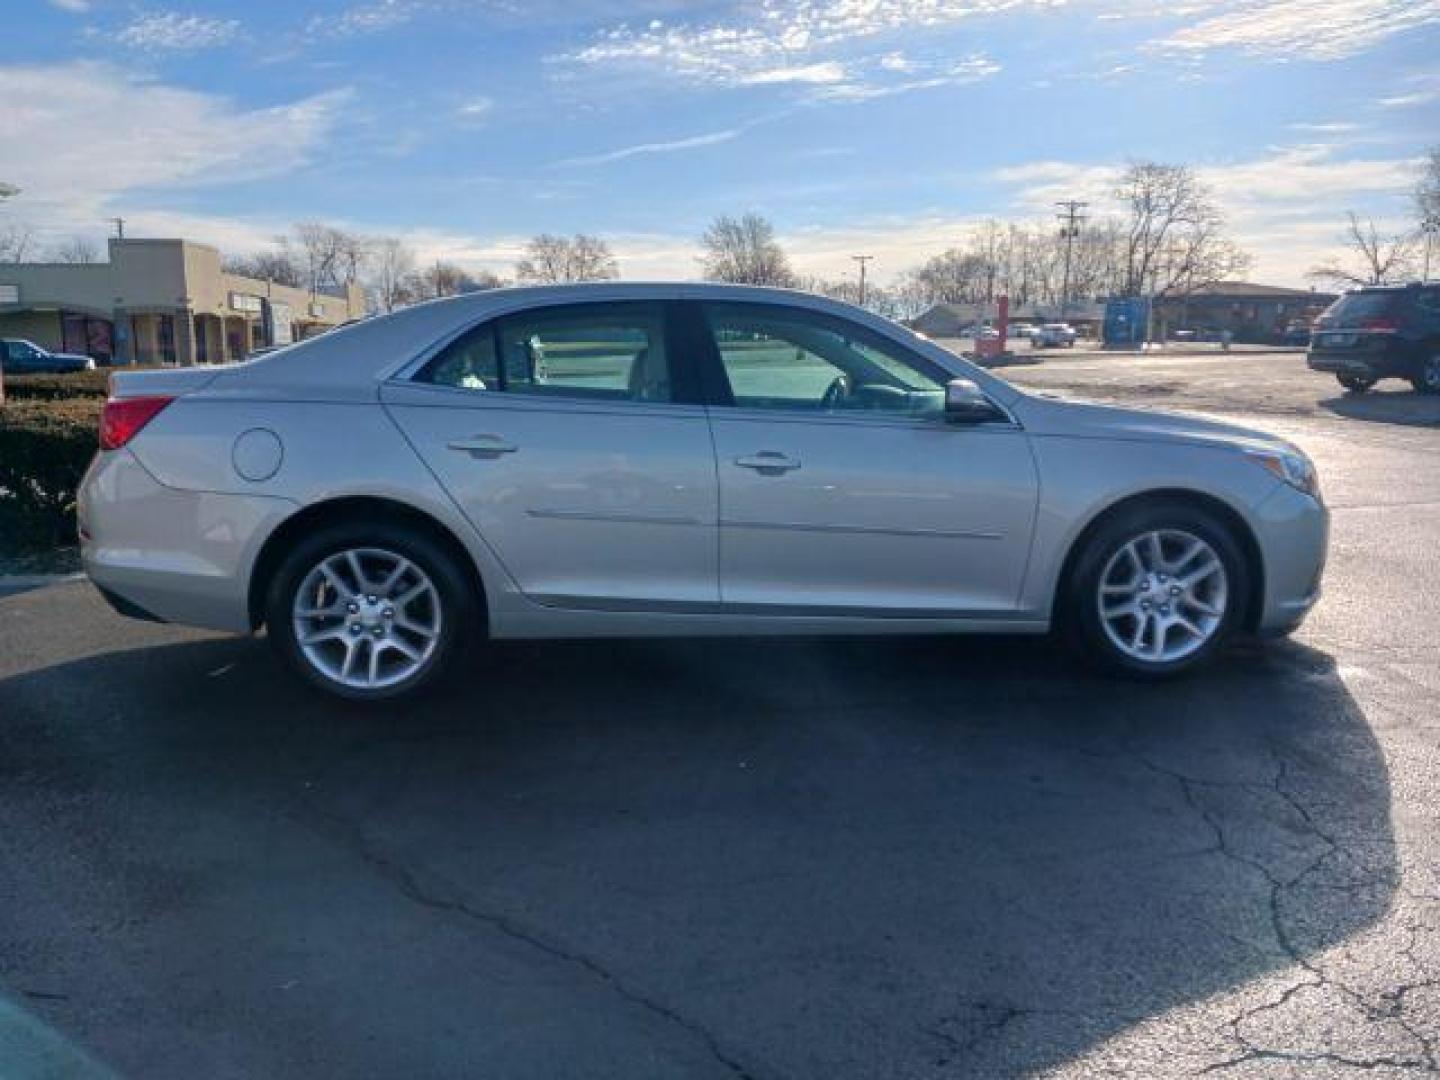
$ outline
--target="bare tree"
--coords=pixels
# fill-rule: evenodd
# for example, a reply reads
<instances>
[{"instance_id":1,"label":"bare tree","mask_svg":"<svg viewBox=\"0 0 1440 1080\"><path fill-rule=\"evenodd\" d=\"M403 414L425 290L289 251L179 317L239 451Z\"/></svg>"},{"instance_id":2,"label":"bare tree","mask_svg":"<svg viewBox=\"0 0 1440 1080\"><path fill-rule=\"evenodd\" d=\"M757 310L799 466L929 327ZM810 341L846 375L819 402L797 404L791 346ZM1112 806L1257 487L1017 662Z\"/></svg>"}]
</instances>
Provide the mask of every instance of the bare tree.
<instances>
[{"instance_id":1,"label":"bare tree","mask_svg":"<svg viewBox=\"0 0 1440 1080\"><path fill-rule=\"evenodd\" d=\"M93 264L100 262L100 253L98 245L92 240L84 237L75 236L55 247L50 255L53 262L71 264Z\"/></svg>"},{"instance_id":2,"label":"bare tree","mask_svg":"<svg viewBox=\"0 0 1440 1080\"><path fill-rule=\"evenodd\" d=\"M243 256L226 256L222 261L222 268L229 273L291 287L302 287L305 281L305 274L288 244L281 244L276 250L262 251Z\"/></svg>"},{"instance_id":3,"label":"bare tree","mask_svg":"<svg viewBox=\"0 0 1440 1080\"><path fill-rule=\"evenodd\" d=\"M9 263L18 263L24 261L34 242L34 233L32 227L23 223L16 223L0 227L0 262Z\"/></svg>"},{"instance_id":4,"label":"bare tree","mask_svg":"<svg viewBox=\"0 0 1440 1080\"><path fill-rule=\"evenodd\" d=\"M1431 148L1421 169L1421 176L1415 192L1415 202L1424 255L1423 278L1429 281L1432 257L1435 246L1440 240L1440 145Z\"/></svg>"},{"instance_id":5,"label":"bare tree","mask_svg":"<svg viewBox=\"0 0 1440 1080\"><path fill-rule=\"evenodd\" d=\"M1224 221L1209 192L1188 166L1137 161L1125 171L1115 192L1126 213L1123 242L1124 270L1120 284L1127 295L1151 295L1189 291L1236 274L1248 264L1248 257L1224 236Z\"/></svg>"},{"instance_id":6,"label":"bare tree","mask_svg":"<svg viewBox=\"0 0 1440 1080\"><path fill-rule=\"evenodd\" d=\"M791 285L796 280L784 251L776 239L773 224L757 213L748 213L738 218L722 215L712 222L700 239L704 252L700 259L705 277L710 280L732 283L782 287Z\"/></svg>"},{"instance_id":7,"label":"bare tree","mask_svg":"<svg viewBox=\"0 0 1440 1080\"><path fill-rule=\"evenodd\" d=\"M377 308L388 314L413 299L408 293L407 280L413 274L415 263L414 253L400 239L393 237L381 237L372 241L372 264L371 289Z\"/></svg>"},{"instance_id":8,"label":"bare tree","mask_svg":"<svg viewBox=\"0 0 1440 1080\"><path fill-rule=\"evenodd\" d=\"M861 306L886 318L898 319L909 313L902 310L901 299L894 290L868 281L862 305L858 281L850 279L833 280L817 277L796 278L792 283L794 288Z\"/></svg>"},{"instance_id":9,"label":"bare tree","mask_svg":"<svg viewBox=\"0 0 1440 1080\"><path fill-rule=\"evenodd\" d=\"M600 238L584 234L567 237L550 234L542 234L534 237L527 243L524 257L517 262L515 268L516 278L521 282L537 284L610 280L619 276L617 263L607 243Z\"/></svg>"},{"instance_id":10,"label":"bare tree","mask_svg":"<svg viewBox=\"0 0 1440 1080\"><path fill-rule=\"evenodd\" d=\"M1347 254L1346 260L1331 258L1312 268L1306 277L1345 287L1354 287L1401 283L1414 274L1417 243L1415 235L1401 232L1382 234L1371 219L1362 220L1351 210L1347 213L1348 223L1342 242Z\"/></svg>"},{"instance_id":11,"label":"bare tree","mask_svg":"<svg viewBox=\"0 0 1440 1080\"><path fill-rule=\"evenodd\" d=\"M363 237L320 222L310 221L295 224L293 231L305 272L306 284L312 292L344 286L357 281L368 256L368 241Z\"/></svg>"}]
</instances>

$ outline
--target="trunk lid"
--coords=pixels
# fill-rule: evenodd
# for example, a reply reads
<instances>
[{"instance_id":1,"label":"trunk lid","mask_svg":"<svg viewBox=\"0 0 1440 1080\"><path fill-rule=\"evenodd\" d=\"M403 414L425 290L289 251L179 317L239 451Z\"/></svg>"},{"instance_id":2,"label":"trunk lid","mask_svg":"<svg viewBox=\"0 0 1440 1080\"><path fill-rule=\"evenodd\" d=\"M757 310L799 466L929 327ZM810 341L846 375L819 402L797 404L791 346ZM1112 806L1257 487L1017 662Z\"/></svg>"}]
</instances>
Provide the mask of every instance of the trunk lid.
<instances>
[{"instance_id":1,"label":"trunk lid","mask_svg":"<svg viewBox=\"0 0 1440 1080\"><path fill-rule=\"evenodd\" d=\"M113 368L110 377L110 397L118 399L151 396L165 396L180 397L207 387L220 373L221 367L185 367L131 371Z\"/></svg>"}]
</instances>

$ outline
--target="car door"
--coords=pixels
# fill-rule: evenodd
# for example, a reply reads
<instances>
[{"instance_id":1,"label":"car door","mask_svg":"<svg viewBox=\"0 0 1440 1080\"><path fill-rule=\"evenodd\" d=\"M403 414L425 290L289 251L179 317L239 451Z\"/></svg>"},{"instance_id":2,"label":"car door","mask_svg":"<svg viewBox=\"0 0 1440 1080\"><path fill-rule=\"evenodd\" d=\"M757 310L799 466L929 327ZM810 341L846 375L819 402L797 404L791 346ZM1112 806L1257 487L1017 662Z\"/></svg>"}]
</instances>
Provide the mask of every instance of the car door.
<instances>
[{"instance_id":1,"label":"car door","mask_svg":"<svg viewBox=\"0 0 1440 1080\"><path fill-rule=\"evenodd\" d=\"M446 346L408 382L386 384L382 398L404 432L528 597L555 606L650 609L713 607L718 599L716 539L716 482L708 422L689 367L670 327L668 305L626 301L533 309L485 322Z\"/></svg>"},{"instance_id":2,"label":"car door","mask_svg":"<svg viewBox=\"0 0 1440 1080\"><path fill-rule=\"evenodd\" d=\"M1037 472L1024 432L1010 422L966 426L946 421L943 403L949 373L919 354L847 320L799 307L705 302L696 310L709 332L713 405L710 409L719 478L721 599L728 608L780 613L891 614L996 614L1015 610L1025 570L1037 499Z\"/></svg>"}]
</instances>

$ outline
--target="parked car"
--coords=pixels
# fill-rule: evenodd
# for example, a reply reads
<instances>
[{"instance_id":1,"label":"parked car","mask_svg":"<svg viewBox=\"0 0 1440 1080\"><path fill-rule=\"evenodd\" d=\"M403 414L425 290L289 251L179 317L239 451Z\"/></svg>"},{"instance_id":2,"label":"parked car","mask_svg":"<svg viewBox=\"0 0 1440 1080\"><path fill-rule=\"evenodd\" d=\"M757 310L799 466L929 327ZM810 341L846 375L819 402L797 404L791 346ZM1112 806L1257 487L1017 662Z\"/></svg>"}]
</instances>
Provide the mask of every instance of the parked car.
<instances>
[{"instance_id":1,"label":"parked car","mask_svg":"<svg viewBox=\"0 0 1440 1080\"><path fill-rule=\"evenodd\" d=\"M1309 320L1297 319L1288 321L1280 335L1280 344L1288 346L1307 346L1310 340L1311 326Z\"/></svg>"},{"instance_id":2,"label":"parked car","mask_svg":"<svg viewBox=\"0 0 1440 1080\"><path fill-rule=\"evenodd\" d=\"M1010 338L1029 338L1036 328L1033 324L1023 323L1010 323L1007 330L1007 336Z\"/></svg>"},{"instance_id":3,"label":"parked car","mask_svg":"<svg viewBox=\"0 0 1440 1080\"><path fill-rule=\"evenodd\" d=\"M1311 369L1332 373L1346 390L1363 393L1385 378L1408 379L1418 393L1440 393L1440 284L1369 287L1346 293L1331 305L1315 323L1307 359Z\"/></svg>"},{"instance_id":4,"label":"parked car","mask_svg":"<svg viewBox=\"0 0 1440 1080\"><path fill-rule=\"evenodd\" d=\"M244 633L263 627L285 661L310 683L348 699L392 698L435 681L471 638L1060 631L1106 668L1147 678L1174 675L1211 660L1236 633L1287 634L1317 599L1328 524L1312 465L1284 440L1217 422L1034 397L891 321L827 298L748 287L608 283L497 290L419 304L234 367L118 371L101 422L101 448L79 489L78 514L85 571L116 608L129 615Z\"/></svg>"},{"instance_id":5,"label":"parked car","mask_svg":"<svg viewBox=\"0 0 1440 1080\"><path fill-rule=\"evenodd\" d=\"M1032 348L1073 348L1076 338L1076 330L1067 323L1049 323L1041 326L1032 333L1031 338Z\"/></svg>"},{"instance_id":6,"label":"parked car","mask_svg":"<svg viewBox=\"0 0 1440 1080\"><path fill-rule=\"evenodd\" d=\"M95 360L87 355L51 352L26 339L0 339L0 364L5 372L12 374L33 373L63 373L92 370L96 367Z\"/></svg>"}]
</instances>

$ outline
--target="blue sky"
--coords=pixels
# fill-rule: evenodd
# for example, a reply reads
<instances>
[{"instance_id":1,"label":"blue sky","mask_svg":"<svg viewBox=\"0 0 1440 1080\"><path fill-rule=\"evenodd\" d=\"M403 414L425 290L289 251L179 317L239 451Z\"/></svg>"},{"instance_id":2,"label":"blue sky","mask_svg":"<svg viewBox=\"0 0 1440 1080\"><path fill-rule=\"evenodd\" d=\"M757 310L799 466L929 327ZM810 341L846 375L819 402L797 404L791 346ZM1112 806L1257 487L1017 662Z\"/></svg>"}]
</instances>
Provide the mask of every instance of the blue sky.
<instances>
[{"instance_id":1,"label":"blue sky","mask_svg":"<svg viewBox=\"0 0 1440 1080\"><path fill-rule=\"evenodd\" d=\"M1115 170L1136 157L1193 164L1211 184L1255 263L1251 278L1292 284L1335 244L1347 208L1399 225L1417 158L1440 134L1440 0L750 0L713 4L666 0L197 0L177 6L116 0L0 0L0 177L25 189L1 213L33 225L44 240L104 235L106 218L123 214L133 235L184 235L239 252L263 246L295 220L315 218L405 238L422 253L506 273L525 237L538 231L599 233L612 243L626 277L694 277L697 234L716 213L757 210L772 217L800 270L839 277L854 252L870 253L883 280L951 245L968 224L983 218L1041 219L1055 198L1083 197L1102 215Z\"/></svg>"}]
</instances>

